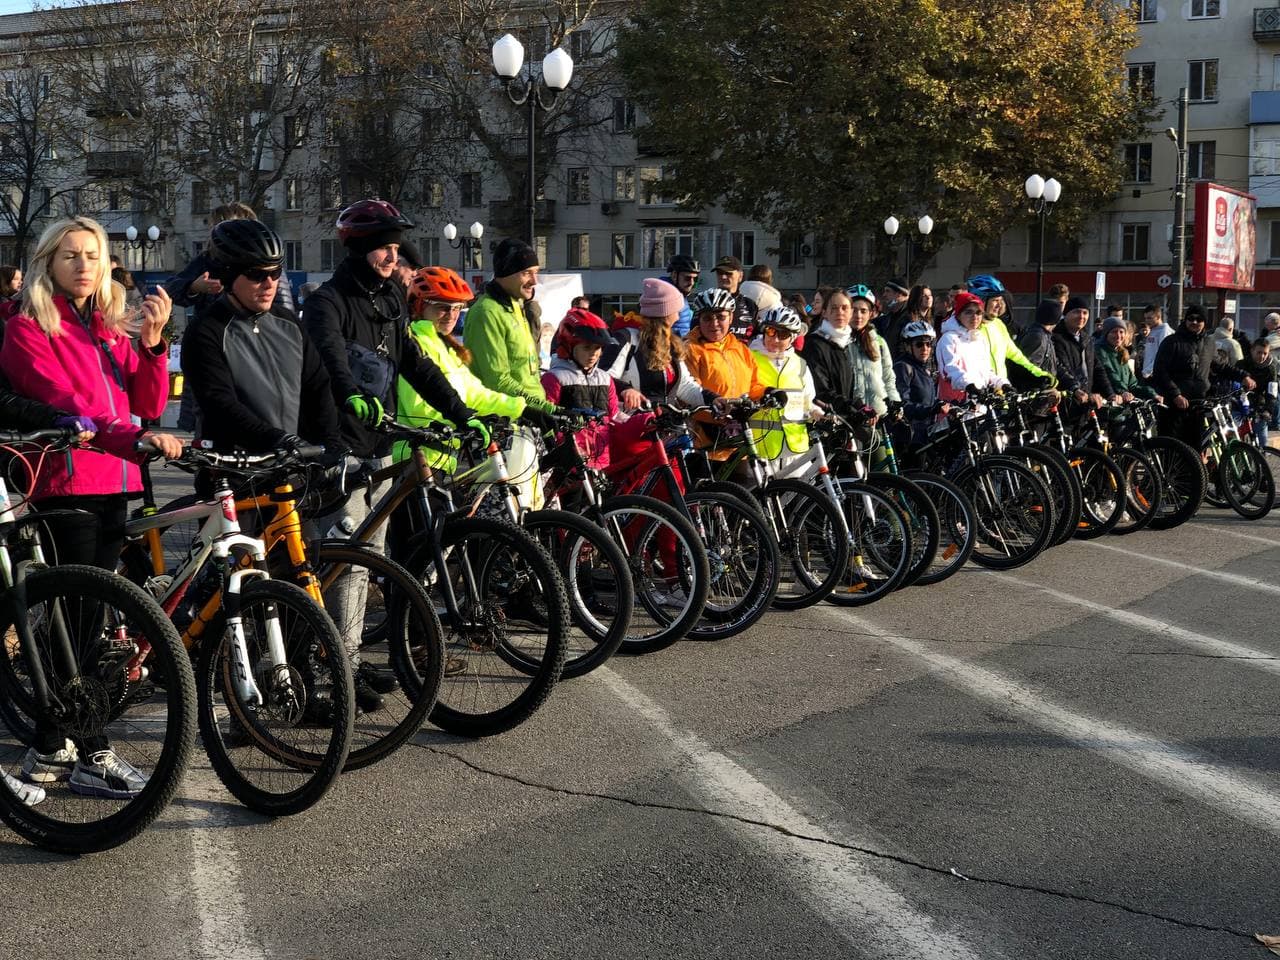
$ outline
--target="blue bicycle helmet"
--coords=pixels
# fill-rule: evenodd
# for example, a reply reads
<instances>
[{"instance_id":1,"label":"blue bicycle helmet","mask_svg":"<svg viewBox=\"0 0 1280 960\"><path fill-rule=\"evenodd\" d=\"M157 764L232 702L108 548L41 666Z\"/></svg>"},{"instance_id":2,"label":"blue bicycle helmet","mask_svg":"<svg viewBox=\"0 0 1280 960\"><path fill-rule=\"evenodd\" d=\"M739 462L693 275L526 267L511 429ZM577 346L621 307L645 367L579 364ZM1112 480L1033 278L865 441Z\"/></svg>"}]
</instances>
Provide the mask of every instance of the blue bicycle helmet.
<instances>
[{"instance_id":1,"label":"blue bicycle helmet","mask_svg":"<svg viewBox=\"0 0 1280 960\"><path fill-rule=\"evenodd\" d=\"M969 278L966 283L969 291L983 299L984 301L994 296L1004 294L1006 291L1004 286L998 278L990 274L982 274Z\"/></svg>"},{"instance_id":2,"label":"blue bicycle helmet","mask_svg":"<svg viewBox=\"0 0 1280 960\"><path fill-rule=\"evenodd\" d=\"M874 294L869 287L864 284L859 283L848 287L845 291L850 300L862 299L868 302L874 309L876 305L876 299Z\"/></svg>"}]
</instances>

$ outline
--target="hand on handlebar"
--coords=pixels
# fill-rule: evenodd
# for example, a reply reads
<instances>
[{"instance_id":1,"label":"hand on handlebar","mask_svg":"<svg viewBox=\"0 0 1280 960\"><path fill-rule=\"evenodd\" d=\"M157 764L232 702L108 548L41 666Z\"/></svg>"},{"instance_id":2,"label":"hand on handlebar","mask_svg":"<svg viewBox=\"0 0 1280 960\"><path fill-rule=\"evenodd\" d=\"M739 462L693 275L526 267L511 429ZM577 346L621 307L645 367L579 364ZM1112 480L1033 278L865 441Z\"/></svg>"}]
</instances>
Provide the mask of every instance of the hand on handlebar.
<instances>
[{"instance_id":1,"label":"hand on handlebar","mask_svg":"<svg viewBox=\"0 0 1280 960\"><path fill-rule=\"evenodd\" d=\"M76 441L84 443L92 439L97 431L96 423L90 418L82 416L66 416L55 418L53 426L62 429L77 430Z\"/></svg>"},{"instance_id":2,"label":"hand on handlebar","mask_svg":"<svg viewBox=\"0 0 1280 960\"><path fill-rule=\"evenodd\" d=\"M1183 395L1179 394L1178 396L1174 397L1172 402L1174 407L1180 410L1184 410L1188 409L1189 405L1187 398Z\"/></svg>"},{"instance_id":3,"label":"hand on handlebar","mask_svg":"<svg viewBox=\"0 0 1280 960\"><path fill-rule=\"evenodd\" d=\"M1241 382L1243 387L1247 390L1253 390L1258 386L1256 382L1252 377L1245 376Z\"/></svg>"},{"instance_id":4,"label":"hand on handlebar","mask_svg":"<svg viewBox=\"0 0 1280 960\"><path fill-rule=\"evenodd\" d=\"M646 406L647 402L643 394L639 391L633 388L628 388L623 391L621 399L624 410L628 412L633 412Z\"/></svg>"},{"instance_id":5,"label":"hand on handlebar","mask_svg":"<svg viewBox=\"0 0 1280 960\"><path fill-rule=\"evenodd\" d=\"M465 422L464 426L477 434L486 448L491 442L491 435L487 425L481 420L473 416Z\"/></svg>"},{"instance_id":6,"label":"hand on handlebar","mask_svg":"<svg viewBox=\"0 0 1280 960\"><path fill-rule=\"evenodd\" d=\"M156 453L170 460L181 458L183 451L183 441L179 438L170 434L158 433L145 433L139 438L138 447L143 452Z\"/></svg>"}]
</instances>

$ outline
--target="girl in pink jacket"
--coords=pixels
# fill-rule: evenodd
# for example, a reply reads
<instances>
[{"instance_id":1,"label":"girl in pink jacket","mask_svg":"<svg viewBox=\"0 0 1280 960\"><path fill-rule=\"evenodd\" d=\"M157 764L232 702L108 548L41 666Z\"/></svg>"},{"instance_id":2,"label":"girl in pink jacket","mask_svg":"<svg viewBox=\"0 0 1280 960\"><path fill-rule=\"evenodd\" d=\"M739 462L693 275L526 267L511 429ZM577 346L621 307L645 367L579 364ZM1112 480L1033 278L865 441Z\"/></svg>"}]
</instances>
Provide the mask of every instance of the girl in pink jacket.
<instances>
[{"instance_id":1,"label":"girl in pink jacket","mask_svg":"<svg viewBox=\"0 0 1280 960\"><path fill-rule=\"evenodd\" d=\"M92 420L102 452L76 448L45 460L32 497L38 510L77 511L82 517L48 523L52 560L114 569L121 549L129 495L141 489L139 466L123 457L139 458L141 445L173 458L181 454L181 441L169 435L148 433L131 423L131 415L153 420L162 413L168 394L167 343L160 337L172 304L162 289L144 298L137 348L127 335L123 287L111 281L106 233L95 221L78 217L54 223L42 233L29 268L20 309L6 324L0 366L17 393ZM36 729L36 743L23 760L22 778L38 785L69 779L69 789L83 795L123 798L138 794L146 784L145 774L115 754L103 736L86 737L74 744L47 730Z\"/></svg>"}]
</instances>

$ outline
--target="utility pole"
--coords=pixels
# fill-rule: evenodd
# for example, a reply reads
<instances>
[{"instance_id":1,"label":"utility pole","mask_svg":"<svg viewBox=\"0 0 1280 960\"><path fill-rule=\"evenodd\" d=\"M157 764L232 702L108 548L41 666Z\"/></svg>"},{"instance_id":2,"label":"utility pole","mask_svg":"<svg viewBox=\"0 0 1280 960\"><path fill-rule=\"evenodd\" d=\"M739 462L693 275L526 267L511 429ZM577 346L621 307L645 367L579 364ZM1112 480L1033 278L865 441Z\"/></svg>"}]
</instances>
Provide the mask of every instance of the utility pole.
<instances>
[{"instance_id":1,"label":"utility pole","mask_svg":"<svg viewBox=\"0 0 1280 960\"><path fill-rule=\"evenodd\" d=\"M1186 220L1188 121L1188 91L1184 86L1180 90L1178 102L1178 126L1175 141L1177 149L1177 176L1175 192L1173 251L1174 256L1173 275L1174 294L1173 301L1173 316L1170 321L1180 321L1182 316L1186 271Z\"/></svg>"}]
</instances>

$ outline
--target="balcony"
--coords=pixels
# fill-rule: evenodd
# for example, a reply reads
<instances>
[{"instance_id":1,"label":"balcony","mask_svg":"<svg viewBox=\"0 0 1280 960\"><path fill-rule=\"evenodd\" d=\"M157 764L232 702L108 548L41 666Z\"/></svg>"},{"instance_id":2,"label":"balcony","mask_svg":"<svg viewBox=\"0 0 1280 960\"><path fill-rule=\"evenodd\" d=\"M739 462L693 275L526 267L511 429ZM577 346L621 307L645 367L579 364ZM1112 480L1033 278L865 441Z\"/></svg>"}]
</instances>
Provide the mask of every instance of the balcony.
<instances>
[{"instance_id":1,"label":"balcony","mask_svg":"<svg viewBox=\"0 0 1280 960\"><path fill-rule=\"evenodd\" d=\"M86 154L86 176L93 178L124 178L141 176L144 164L142 151L132 150L115 150L113 151L92 151Z\"/></svg>"},{"instance_id":2,"label":"balcony","mask_svg":"<svg viewBox=\"0 0 1280 960\"><path fill-rule=\"evenodd\" d=\"M707 222L706 210L686 207L674 202L664 200L650 203L642 202L637 203L635 209L635 217L637 221L646 224L702 224Z\"/></svg>"},{"instance_id":3,"label":"balcony","mask_svg":"<svg viewBox=\"0 0 1280 960\"><path fill-rule=\"evenodd\" d=\"M670 150L664 142L660 140L652 130L647 128L638 128L635 132L637 155L643 157L659 157L669 154Z\"/></svg>"},{"instance_id":4,"label":"balcony","mask_svg":"<svg viewBox=\"0 0 1280 960\"><path fill-rule=\"evenodd\" d=\"M1251 91L1249 107L1249 126L1280 123L1280 90Z\"/></svg>"},{"instance_id":5,"label":"balcony","mask_svg":"<svg viewBox=\"0 0 1280 960\"><path fill-rule=\"evenodd\" d=\"M1280 41L1280 7L1254 8L1253 36L1256 41L1263 42L1269 42Z\"/></svg>"},{"instance_id":6,"label":"balcony","mask_svg":"<svg viewBox=\"0 0 1280 960\"><path fill-rule=\"evenodd\" d=\"M124 119L137 116L137 110L121 98L105 95L101 95L88 100L85 107L85 112L88 117L98 119L113 120Z\"/></svg>"},{"instance_id":7,"label":"balcony","mask_svg":"<svg viewBox=\"0 0 1280 960\"><path fill-rule=\"evenodd\" d=\"M489 202L488 225L497 231L508 231L517 230L525 224L527 214L525 201L508 199ZM556 201L547 199L535 200L535 227L554 227L556 220Z\"/></svg>"}]
</instances>

